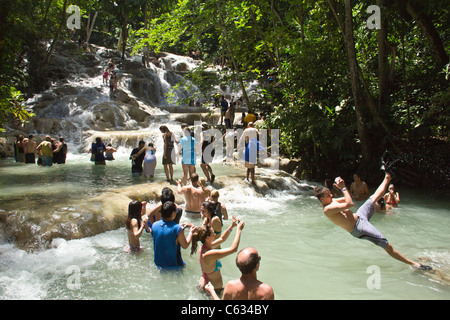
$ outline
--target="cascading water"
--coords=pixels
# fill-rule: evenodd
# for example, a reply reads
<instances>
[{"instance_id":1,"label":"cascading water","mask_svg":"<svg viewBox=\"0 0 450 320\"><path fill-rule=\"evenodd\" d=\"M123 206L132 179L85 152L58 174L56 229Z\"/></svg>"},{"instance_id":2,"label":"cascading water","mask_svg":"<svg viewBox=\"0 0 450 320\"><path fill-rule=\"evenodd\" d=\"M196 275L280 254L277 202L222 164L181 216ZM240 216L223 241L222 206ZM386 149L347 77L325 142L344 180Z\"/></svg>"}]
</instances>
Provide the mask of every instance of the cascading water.
<instances>
[{"instance_id":1,"label":"cascading water","mask_svg":"<svg viewBox=\"0 0 450 320\"><path fill-rule=\"evenodd\" d=\"M96 53L83 55L74 60L62 55L55 59L59 64L72 65L72 69L77 71L64 80L54 83L51 88L39 94L28 100L27 105L38 115L33 121L33 127L26 130L39 135L51 134L64 136L69 143L78 144L84 150L84 141L89 132L144 130L152 126L156 126L169 120L169 113L160 109L162 107L171 111L176 111L178 101L184 101L198 89L191 84L190 91L184 88L174 90L174 95L169 101L167 97L173 86L184 79L176 70L182 65L184 71L195 67L199 64L190 58L169 54L161 58L162 62L160 68L153 64L146 68L138 61L141 57L132 57L123 61L119 59L115 59L118 68L119 86L114 98L110 98L109 86L103 82L102 71L110 58L114 58L114 52L103 48L94 46ZM87 67L84 56L89 63Z\"/></svg>"},{"instance_id":2,"label":"cascading water","mask_svg":"<svg viewBox=\"0 0 450 320\"><path fill-rule=\"evenodd\" d=\"M184 80L181 74L198 66L200 62L187 57L167 54L160 58L160 66L151 63L146 69L141 62L141 57L137 56L122 60L116 57L115 52L94 45L95 53L81 54L76 51L71 53L77 58L71 58L69 54L56 54L55 61L59 64L65 65L69 64L72 71L71 75L63 80L56 82L47 90L28 100L27 104L37 115L28 131L41 136L48 134L64 137L69 149L68 161L74 159L82 164L80 170L73 170L70 175L49 177L64 181L57 191L50 186L35 187L39 190L45 189L51 197L58 200L50 202L46 207L37 205L40 197L34 191L29 199L34 205L32 209L22 211L17 215L7 214L7 225L12 226L7 233L9 238L15 238L22 247L35 249L48 246L55 237L61 236L69 239L91 235L107 230L113 229L122 224L121 220L106 218L101 210L87 209L88 214L83 214L72 221L71 215L53 216L45 211L60 210L60 200L73 201L69 208L73 210L84 210L77 207L79 197L83 192L83 184L94 198L106 189L137 183L127 178L116 184L121 174L129 176L129 159L130 151L136 147L141 140L154 143L157 150L156 155L158 159L162 159L163 143L159 126L165 123L178 139L182 138L181 122L192 124L192 120L212 120L204 117L209 108L193 108L179 103L185 101L188 96L198 90L194 85L190 86L192 91L180 88L175 90L175 96L170 99L165 98L176 84ZM86 168L90 167L88 151L96 137L117 149L115 157L121 168L117 177L108 177L112 182L99 179L100 169L93 169L92 174L86 174ZM115 61L119 76L119 89L111 97L108 83L104 83L102 72L110 58ZM28 221L36 213L49 218L44 227L41 221L20 225L21 220ZM116 203L115 207L111 208L112 213L125 212L128 198L124 198ZM158 184L151 195L145 194L150 199L158 198L155 194L163 187ZM90 214L96 219L105 220L101 225L93 227ZM69 190L71 187L74 194L61 195L58 190ZM62 230L52 231L52 227L59 224L67 226ZM100 207L97 200L87 201L95 208ZM10 203L18 195L13 192L9 194ZM109 198L103 195L104 198L117 200L113 190ZM223 160L217 158L214 162L218 163ZM83 182L78 187L78 181Z\"/></svg>"},{"instance_id":3,"label":"cascading water","mask_svg":"<svg viewBox=\"0 0 450 320\"><path fill-rule=\"evenodd\" d=\"M160 273L153 264L152 236L144 233L140 241L146 250L138 257L122 252L128 238L124 227L129 200L147 200L151 206L157 203L161 188L167 185L176 191L176 186L167 183L161 166L162 142L159 126L165 123L179 138L181 133L180 122L191 117L191 113L175 113L170 111L192 111L186 106L169 105L163 94L172 88L174 78L181 75L170 69L193 67L189 58L166 55L159 69L155 66L144 69L136 57L118 64L123 82L115 100L109 99L109 87L102 85L101 68L114 53L98 46L98 53L68 61L59 56L62 64L71 62L72 77L35 96L27 102L38 115L27 132L64 136L69 142L68 163L47 168L16 164L10 159L0 161L0 228L0 299L209 299L195 288L201 273L197 255L190 256L188 250L181 252L188 267L181 273ZM246 221L240 247L255 246L262 257L258 278L274 287L275 299L450 299L450 285L437 275L419 273L400 263L392 261L383 250L349 236L325 217L317 200L312 195L312 188L317 182L299 181L289 174L258 168L256 187L244 182L245 170L242 166L223 165L221 159L216 159L212 166L217 177L213 187L219 190L221 202L227 206L229 215L236 215ZM376 214L372 221L406 256L424 258L426 263L448 275L450 271L448 202L421 194L415 190L401 190L402 204L390 214ZM156 144L158 163L155 178L131 177L129 155L140 139ZM86 153L94 137L99 137L119 148L116 159L105 166L94 166ZM222 259L224 283L239 276L233 256ZM381 273L381 289L367 288L370 266L378 266ZM175 178L182 177L181 167L178 163L175 167ZM202 223L183 217L182 222ZM176 194L177 201L183 206L183 198ZM150 89L158 98L146 94ZM145 275L138 282L135 275ZM228 227L231 221L224 221L224 227ZM83 64L86 59L90 67Z\"/></svg>"}]
</instances>

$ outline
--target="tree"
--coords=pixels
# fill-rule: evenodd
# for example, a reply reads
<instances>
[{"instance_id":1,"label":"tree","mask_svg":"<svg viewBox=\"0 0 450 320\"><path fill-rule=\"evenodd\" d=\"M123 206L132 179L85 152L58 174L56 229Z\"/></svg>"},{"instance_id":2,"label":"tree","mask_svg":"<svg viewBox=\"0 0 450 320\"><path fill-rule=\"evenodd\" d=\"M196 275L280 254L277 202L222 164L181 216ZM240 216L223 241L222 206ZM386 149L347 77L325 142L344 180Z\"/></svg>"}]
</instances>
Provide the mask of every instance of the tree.
<instances>
[{"instance_id":1,"label":"tree","mask_svg":"<svg viewBox=\"0 0 450 320\"><path fill-rule=\"evenodd\" d=\"M39 82L44 82L42 81L55 49L55 47L63 27L66 23L66 16L67 0L64 0L61 11L61 16L59 24L59 26L56 33L53 38L51 45L38 69L37 73L37 77Z\"/></svg>"}]
</instances>

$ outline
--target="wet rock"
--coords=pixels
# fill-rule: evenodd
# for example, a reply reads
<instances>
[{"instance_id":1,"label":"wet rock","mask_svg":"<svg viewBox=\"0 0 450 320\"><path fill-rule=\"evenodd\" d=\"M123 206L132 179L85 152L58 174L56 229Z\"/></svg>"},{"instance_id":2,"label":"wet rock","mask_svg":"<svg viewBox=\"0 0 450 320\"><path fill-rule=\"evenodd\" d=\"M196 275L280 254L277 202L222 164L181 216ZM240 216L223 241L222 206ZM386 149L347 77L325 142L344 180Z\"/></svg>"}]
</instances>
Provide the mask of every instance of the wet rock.
<instances>
[{"instance_id":1,"label":"wet rock","mask_svg":"<svg viewBox=\"0 0 450 320\"><path fill-rule=\"evenodd\" d=\"M0 211L0 230L5 240L15 243L17 247L27 251L33 251L51 248L53 239L61 238L68 240L93 236L108 231L124 227L128 214L128 204L134 200L149 202L147 208L150 209L160 201L161 190L166 186L174 190L176 203L183 206L185 202L184 197L177 194L176 185L161 181L120 188L109 189L94 197L86 197L63 204L53 203L49 201L43 205L38 203L32 204L25 210ZM302 192L310 192L313 188L282 171L265 175L264 172L258 173L255 186L244 180L244 175L224 176L217 177L213 187L219 189L234 186L239 187L243 194L264 196L273 190L286 190Z\"/></svg>"},{"instance_id":2,"label":"wet rock","mask_svg":"<svg viewBox=\"0 0 450 320\"><path fill-rule=\"evenodd\" d=\"M279 169L289 173L292 174L298 167L300 163L300 160L296 159L279 158Z\"/></svg>"}]
</instances>

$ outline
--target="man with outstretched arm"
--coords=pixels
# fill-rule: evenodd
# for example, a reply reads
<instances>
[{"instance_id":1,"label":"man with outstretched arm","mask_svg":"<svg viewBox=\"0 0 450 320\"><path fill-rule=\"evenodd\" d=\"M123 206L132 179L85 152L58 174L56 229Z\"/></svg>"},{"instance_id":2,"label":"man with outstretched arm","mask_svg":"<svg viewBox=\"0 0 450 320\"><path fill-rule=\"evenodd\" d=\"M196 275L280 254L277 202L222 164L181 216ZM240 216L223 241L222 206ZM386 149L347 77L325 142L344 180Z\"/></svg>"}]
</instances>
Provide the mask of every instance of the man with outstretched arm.
<instances>
[{"instance_id":1,"label":"man with outstretched arm","mask_svg":"<svg viewBox=\"0 0 450 320\"><path fill-rule=\"evenodd\" d=\"M351 196L345 185L344 179L337 177L334 185L343 192L344 197L334 200L328 188L316 188L314 194L322 202L324 214L334 223L347 231L356 238L369 240L376 245L381 247L392 257L402 262L423 270L431 270L432 268L410 260L405 257L395 249L388 241L369 221L374 212L374 203L383 196L388 185L391 179L391 174L386 172L384 179L373 195L354 213L350 209L354 204Z\"/></svg>"}]
</instances>

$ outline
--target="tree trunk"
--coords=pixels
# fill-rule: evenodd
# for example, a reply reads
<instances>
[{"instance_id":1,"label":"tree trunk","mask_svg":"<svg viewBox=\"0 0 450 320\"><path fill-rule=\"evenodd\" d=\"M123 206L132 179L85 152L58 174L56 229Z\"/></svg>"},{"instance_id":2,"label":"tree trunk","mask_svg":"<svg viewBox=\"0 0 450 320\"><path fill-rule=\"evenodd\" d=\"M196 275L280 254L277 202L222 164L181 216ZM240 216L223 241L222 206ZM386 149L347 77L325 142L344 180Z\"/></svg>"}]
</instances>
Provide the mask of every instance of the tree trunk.
<instances>
[{"instance_id":1,"label":"tree trunk","mask_svg":"<svg viewBox=\"0 0 450 320\"><path fill-rule=\"evenodd\" d=\"M125 21L122 25L122 60L125 60L125 54L127 41L128 35L128 28L127 30L128 22L127 24L128 20L129 19L125 18Z\"/></svg>"},{"instance_id":2,"label":"tree trunk","mask_svg":"<svg viewBox=\"0 0 450 320\"><path fill-rule=\"evenodd\" d=\"M56 46L56 43L62 30L62 29L66 22L66 16L67 0L64 0L61 19L59 27L56 34L55 35L51 45L48 51L37 72L37 77L39 85L40 84L44 83L43 82L42 80L44 76Z\"/></svg>"},{"instance_id":3,"label":"tree trunk","mask_svg":"<svg viewBox=\"0 0 450 320\"><path fill-rule=\"evenodd\" d=\"M304 24L305 20L304 16L305 16L303 7L303 3L300 3L298 6L297 12L300 26L301 30L301 37L302 43L304 46L305 42L305 37Z\"/></svg>"},{"instance_id":4,"label":"tree trunk","mask_svg":"<svg viewBox=\"0 0 450 320\"><path fill-rule=\"evenodd\" d=\"M385 114L388 109L389 105L389 98L388 71L388 64L387 39L387 22L385 16L386 15L382 15L381 28L377 30L378 59L379 88L378 107L378 113ZM377 4L380 8L384 6L384 0L377 0Z\"/></svg>"},{"instance_id":5,"label":"tree trunk","mask_svg":"<svg viewBox=\"0 0 450 320\"><path fill-rule=\"evenodd\" d=\"M217 2L218 14L222 31L223 38L225 42L227 49L228 52L232 61L233 66L239 82L244 98L249 109L251 109L251 103L246 92L245 86L242 78L240 74L239 73L239 69L235 58L232 50L232 46L229 40L227 31L224 19L223 20L222 9L220 4L220 0Z\"/></svg>"},{"instance_id":6,"label":"tree trunk","mask_svg":"<svg viewBox=\"0 0 450 320\"><path fill-rule=\"evenodd\" d=\"M355 109L358 133L361 145L362 165L363 167L369 162L372 157L371 146L369 132L367 125L369 121L365 104L365 100L363 90L359 76L359 66L357 61L355 45L353 33L352 10L351 0L345 0L345 11L344 36L351 79L352 90L355 103Z\"/></svg>"},{"instance_id":7,"label":"tree trunk","mask_svg":"<svg viewBox=\"0 0 450 320\"><path fill-rule=\"evenodd\" d=\"M92 20L92 23L90 23L90 16L89 14L88 22L86 30L86 43L89 43L89 41L93 28L93 27L95 23L96 18L98 14L98 12L95 12L94 16Z\"/></svg>"},{"instance_id":8,"label":"tree trunk","mask_svg":"<svg viewBox=\"0 0 450 320\"><path fill-rule=\"evenodd\" d=\"M122 34L122 29L121 29L119 34L119 38L117 46L117 51L121 51L122 43L123 42L122 37L123 39Z\"/></svg>"},{"instance_id":9,"label":"tree trunk","mask_svg":"<svg viewBox=\"0 0 450 320\"><path fill-rule=\"evenodd\" d=\"M259 36L261 39L263 41L266 52L272 63L274 67L279 68L280 68L280 66L278 62L275 58L272 52L268 46L266 41L265 38L264 34L261 29L257 23L255 15L251 7L249 7L249 12L252 20L255 26Z\"/></svg>"},{"instance_id":10,"label":"tree trunk","mask_svg":"<svg viewBox=\"0 0 450 320\"><path fill-rule=\"evenodd\" d=\"M420 6L414 1L409 0L406 6L407 11L413 18L417 23L424 33L430 44L436 58L440 66L444 66L449 62L449 58L446 52L442 42L434 26L431 18L421 10Z\"/></svg>"}]
</instances>

